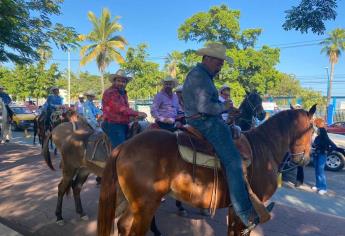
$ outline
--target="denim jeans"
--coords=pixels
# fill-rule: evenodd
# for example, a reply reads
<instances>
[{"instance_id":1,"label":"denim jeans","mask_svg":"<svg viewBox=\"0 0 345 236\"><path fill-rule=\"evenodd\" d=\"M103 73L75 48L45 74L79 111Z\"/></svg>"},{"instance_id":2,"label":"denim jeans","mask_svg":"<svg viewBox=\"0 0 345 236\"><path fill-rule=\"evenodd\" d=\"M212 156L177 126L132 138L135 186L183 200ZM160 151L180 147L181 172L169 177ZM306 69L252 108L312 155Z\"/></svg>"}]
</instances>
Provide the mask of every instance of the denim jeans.
<instances>
[{"instance_id":1,"label":"denim jeans","mask_svg":"<svg viewBox=\"0 0 345 236\"><path fill-rule=\"evenodd\" d=\"M108 122L104 121L102 124L102 128L110 140L112 145L112 148L115 148L126 140L126 138L128 130L128 125L124 124L120 124Z\"/></svg>"},{"instance_id":2,"label":"denim jeans","mask_svg":"<svg viewBox=\"0 0 345 236\"><path fill-rule=\"evenodd\" d=\"M318 189L319 190L327 190L326 179L324 168L325 168L326 160L326 154L320 153L316 155L315 156L313 161L314 163L315 172L316 182L316 186Z\"/></svg>"},{"instance_id":3,"label":"denim jeans","mask_svg":"<svg viewBox=\"0 0 345 236\"><path fill-rule=\"evenodd\" d=\"M213 146L226 172L227 183L230 191L230 198L236 213L245 225L249 226L249 218L254 209L248 195L248 191L245 184L242 167L242 160L240 154L235 146L233 142L230 128L220 117L209 117L187 120L187 123L196 128Z\"/></svg>"}]
</instances>

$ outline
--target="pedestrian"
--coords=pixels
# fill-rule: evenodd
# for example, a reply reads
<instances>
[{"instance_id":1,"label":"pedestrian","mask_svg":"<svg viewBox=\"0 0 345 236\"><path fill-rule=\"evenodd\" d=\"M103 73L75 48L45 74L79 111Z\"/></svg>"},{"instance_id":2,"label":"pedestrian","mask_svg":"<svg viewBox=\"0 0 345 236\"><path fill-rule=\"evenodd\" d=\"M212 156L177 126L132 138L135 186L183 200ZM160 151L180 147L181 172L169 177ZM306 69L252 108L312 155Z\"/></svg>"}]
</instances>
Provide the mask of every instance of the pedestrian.
<instances>
[{"instance_id":1,"label":"pedestrian","mask_svg":"<svg viewBox=\"0 0 345 236\"><path fill-rule=\"evenodd\" d=\"M83 94L79 94L78 99L79 100L75 103L75 107L74 108L78 115L83 116L84 114L84 105L85 101L84 100L84 96Z\"/></svg>"},{"instance_id":2,"label":"pedestrian","mask_svg":"<svg viewBox=\"0 0 345 236\"><path fill-rule=\"evenodd\" d=\"M4 87L0 85L0 104L2 116L1 129L1 138L0 142L2 143L6 143L10 142L11 136L11 124L13 117L13 112L10 108L9 105L12 101L12 100L8 94L4 92L5 88Z\"/></svg>"},{"instance_id":3,"label":"pedestrian","mask_svg":"<svg viewBox=\"0 0 345 236\"><path fill-rule=\"evenodd\" d=\"M323 119L319 118L315 119L315 123L317 127L318 128L317 133L318 134L314 141L313 146L315 149L315 154L313 158L313 162L315 170L315 174L316 182L315 186L312 187L313 190L318 192L321 196L327 193L327 187L325 171L324 170L326 162L327 156L326 157L327 152L333 149L337 149L337 146L332 142L328 136L326 129L324 127L324 123Z\"/></svg>"}]
</instances>

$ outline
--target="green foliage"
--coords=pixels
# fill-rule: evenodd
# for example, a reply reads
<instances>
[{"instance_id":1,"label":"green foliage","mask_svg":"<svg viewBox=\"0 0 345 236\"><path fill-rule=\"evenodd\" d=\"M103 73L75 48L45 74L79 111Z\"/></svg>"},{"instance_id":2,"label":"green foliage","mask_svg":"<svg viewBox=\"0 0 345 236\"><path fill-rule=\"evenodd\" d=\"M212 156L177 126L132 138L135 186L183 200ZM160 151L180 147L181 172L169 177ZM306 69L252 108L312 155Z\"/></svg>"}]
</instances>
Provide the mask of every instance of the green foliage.
<instances>
[{"instance_id":1,"label":"green foliage","mask_svg":"<svg viewBox=\"0 0 345 236\"><path fill-rule=\"evenodd\" d=\"M291 30L293 29L301 32L302 33L307 33L310 29L313 33L322 34L325 32L325 21L331 20L335 20L337 15L336 11L337 5L337 0L301 0L300 4L296 7L292 7L292 9L286 11L285 23L283 25L284 30Z\"/></svg>"},{"instance_id":2,"label":"green foliage","mask_svg":"<svg viewBox=\"0 0 345 236\"><path fill-rule=\"evenodd\" d=\"M77 45L76 40L77 34L73 28L64 26L58 23L54 25L51 21L49 17L60 14L60 5L64 0L0 0L0 62L5 62L9 61L17 63L26 63L39 60L39 56L37 49L42 45L48 42L53 42L60 48L65 50L69 47L73 47Z\"/></svg>"},{"instance_id":3,"label":"green foliage","mask_svg":"<svg viewBox=\"0 0 345 236\"><path fill-rule=\"evenodd\" d=\"M92 30L89 34L85 35L80 35L79 40L86 40L92 43L81 48L80 55L82 58L79 65L85 65L91 61L96 60L98 68L102 75L101 80L102 87L102 91L104 91L104 82L103 75L106 69L110 63L114 61L123 64L124 60L119 51L119 50L124 50L127 43L126 39L121 36L114 35L115 32L122 30L122 26L116 21L120 18L116 16L112 21L109 10L106 8L104 8L101 15L98 19L93 12L89 11L88 17L93 26Z\"/></svg>"},{"instance_id":4,"label":"green foliage","mask_svg":"<svg viewBox=\"0 0 345 236\"><path fill-rule=\"evenodd\" d=\"M130 99L144 99L151 98L161 89L160 80L164 77L164 73L159 70L159 65L156 63L148 61L147 60L148 55L146 51L148 46L145 44L140 44L135 48L128 48L126 56L125 63L121 64L121 67L133 75L134 78L127 86L128 95Z\"/></svg>"},{"instance_id":5,"label":"green foliage","mask_svg":"<svg viewBox=\"0 0 345 236\"><path fill-rule=\"evenodd\" d=\"M10 70L2 67L0 71L0 83L6 88L7 92L18 100L25 100L27 97L38 98L46 97L48 95L50 87L55 86L56 81L60 75L56 64L53 64L48 68L46 70L44 62L40 62L36 64L26 65L16 65L14 69Z\"/></svg>"},{"instance_id":6,"label":"green foliage","mask_svg":"<svg viewBox=\"0 0 345 236\"><path fill-rule=\"evenodd\" d=\"M329 37L328 37L320 44L324 46L321 51L322 53L326 53L329 58L330 62L336 64L338 61L338 59L341 54L341 52L345 50L345 29L337 28L333 30L333 31L329 33Z\"/></svg>"}]
</instances>

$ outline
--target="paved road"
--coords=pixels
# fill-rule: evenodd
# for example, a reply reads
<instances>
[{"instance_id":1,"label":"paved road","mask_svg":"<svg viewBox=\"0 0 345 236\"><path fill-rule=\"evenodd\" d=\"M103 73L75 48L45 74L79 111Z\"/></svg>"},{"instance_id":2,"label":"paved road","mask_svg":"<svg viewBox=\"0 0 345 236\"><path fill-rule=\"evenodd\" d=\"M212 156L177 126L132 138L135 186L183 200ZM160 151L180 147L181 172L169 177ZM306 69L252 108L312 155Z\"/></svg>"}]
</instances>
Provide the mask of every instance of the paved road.
<instances>
[{"instance_id":1,"label":"paved road","mask_svg":"<svg viewBox=\"0 0 345 236\"><path fill-rule=\"evenodd\" d=\"M66 222L65 226L59 226L55 224L55 218L54 214L57 196L57 186L61 175L59 170L54 172L48 169L41 156L39 148L25 143L31 143L30 139L23 138L21 133L14 133L14 139L16 143L11 143L0 147L0 223L14 229L23 235L37 235L41 236L52 235L95 235L98 197L99 189L95 187L95 176L90 176L82 192L82 200L84 208L90 217L89 221L81 221L74 212L74 205L72 197L64 199L63 212ZM321 196L310 191L310 186L304 187L304 190L286 187L279 189L273 198L278 203L273 212L274 217L270 222L257 228L252 235L286 236L291 235L321 235L325 236L332 235L338 236L345 235L343 228L345 221L345 180L345 170L335 173L327 172L327 176L330 190L328 196ZM190 213L188 217L180 217L176 215L176 210L173 199L168 199L160 208L157 214L158 225L163 233L168 236L183 235L203 235L207 236L220 235L226 235L226 210L219 210L214 218L200 216L196 209L188 208ZM306 183L312 186L314 179L312 167L306 167ZM54 165L58 167L59 159L54 159Z\"/></svg>"}]
</instances>

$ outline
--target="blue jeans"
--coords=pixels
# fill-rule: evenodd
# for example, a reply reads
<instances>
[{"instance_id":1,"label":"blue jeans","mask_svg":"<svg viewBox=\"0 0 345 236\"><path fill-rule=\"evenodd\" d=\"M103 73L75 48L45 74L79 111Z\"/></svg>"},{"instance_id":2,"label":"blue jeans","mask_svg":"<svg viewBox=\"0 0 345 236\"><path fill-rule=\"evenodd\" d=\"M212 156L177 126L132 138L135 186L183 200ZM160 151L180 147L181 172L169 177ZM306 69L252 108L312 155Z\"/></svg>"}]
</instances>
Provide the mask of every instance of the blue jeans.
<instances>
[{"instance_id":1,"label":"blue jeans","mask_svg":"<svg viewBox=\"0 0 345 236\"><path fill-rule=\"evenodd\" d=\"M318 189L319 190L327 190L326 179L324 168L325 168L326 160L326 154L320 153L316 155L315 156L313 161L314 163L315 172L316 182L316 186Z\"/></svg>"},{"instance_id":2,"label":"blue jeans","mask_svg":"<svg viewBox=\"0 0 345 236\"><path fill-rule=\"evenodd\" d=\"M242 167L242 159L238 151L233 142L230 128L220 117L210 117L187 120L187 123L191 125L201 132L206 139L212 144L226 172L227 183L230 193L230 198L236 213L245 225L249 226L249 218L254 209L248 195L248 191L245 184Z\"/></svg>"},{"instance_id":3,"label":"blue jeans","mask_svg":"<svg viewBox=\"0 0 345 236\"><path fill-rule=\"evenodd\" d=\"M120 124L108 122L104 121L102 124L102 128L110 140L112 145L112 148L115 148L126 140L128 129L128 125L124 124Z\"/></svg>"}]
</instances>

